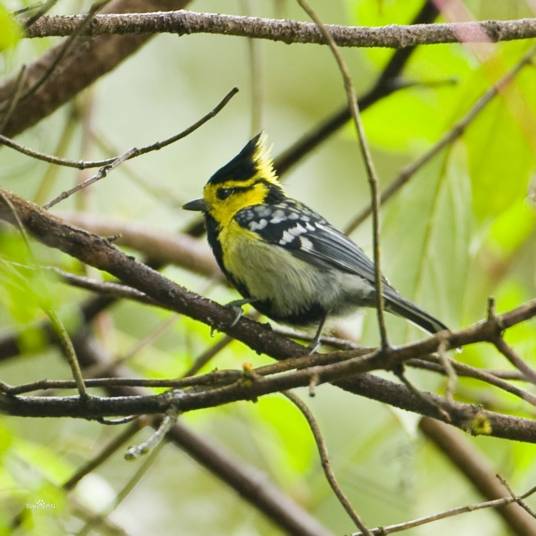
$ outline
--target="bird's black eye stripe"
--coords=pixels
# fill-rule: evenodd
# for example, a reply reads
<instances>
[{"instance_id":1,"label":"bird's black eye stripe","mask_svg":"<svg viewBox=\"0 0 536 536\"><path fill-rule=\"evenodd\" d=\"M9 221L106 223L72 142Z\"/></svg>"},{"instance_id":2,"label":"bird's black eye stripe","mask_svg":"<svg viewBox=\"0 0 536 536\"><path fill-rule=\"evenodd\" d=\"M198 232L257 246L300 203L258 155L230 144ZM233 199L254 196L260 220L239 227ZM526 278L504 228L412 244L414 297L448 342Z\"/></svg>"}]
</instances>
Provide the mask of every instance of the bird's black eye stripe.
<instances>
[{"instance_id":1,"label":"bird's black eye stripe","mask_svg":"<svg viewBox=\"0 0 536 536\"><path fill-rule=\"evenodd\" d=\"M235 189L233 188L219 188L217 191L217 195L218 199L223 200L227 199L230 195L234 193Z\"/></svg>"},{"instance_id":2,"label":"bird's black eye stripe","mask_svg":"<svg viewBox=\"0 0 536 536\"><path fill-rule=\"evenodd\" d=\"M241 186L229 188L219 188L216 194L219 200L224 200L228 198L228 197L232 195L240 192L244 192L251 189L256 185L252 184L247 186Z\"/></svg>"}]
</instances>

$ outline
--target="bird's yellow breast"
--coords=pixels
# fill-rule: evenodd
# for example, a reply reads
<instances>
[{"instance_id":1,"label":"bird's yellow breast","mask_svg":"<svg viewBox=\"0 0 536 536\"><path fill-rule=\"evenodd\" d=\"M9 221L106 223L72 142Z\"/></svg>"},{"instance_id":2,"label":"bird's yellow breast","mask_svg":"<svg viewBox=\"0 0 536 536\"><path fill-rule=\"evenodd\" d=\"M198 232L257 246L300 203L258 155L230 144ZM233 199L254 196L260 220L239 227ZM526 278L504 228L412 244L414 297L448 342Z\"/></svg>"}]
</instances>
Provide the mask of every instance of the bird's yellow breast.
<instances>
[{"instance_id":1,"label":"bird's yellow breast","mask_svg":"<svg viewBox=\"0 0 536 536\"><path fill-rule=\"evenodd\" d=\"M223 262L226 270L232 274L234 278L244 285L253 299L269 301L277 315L286 315L306 309L312 303L317 300L319 284L319 273L313 266L297 258L284 248L266 242L257 238L256 234L243 228L234 221L220 231L219 237L223 253Z\"/></svg>"}]
</instances>

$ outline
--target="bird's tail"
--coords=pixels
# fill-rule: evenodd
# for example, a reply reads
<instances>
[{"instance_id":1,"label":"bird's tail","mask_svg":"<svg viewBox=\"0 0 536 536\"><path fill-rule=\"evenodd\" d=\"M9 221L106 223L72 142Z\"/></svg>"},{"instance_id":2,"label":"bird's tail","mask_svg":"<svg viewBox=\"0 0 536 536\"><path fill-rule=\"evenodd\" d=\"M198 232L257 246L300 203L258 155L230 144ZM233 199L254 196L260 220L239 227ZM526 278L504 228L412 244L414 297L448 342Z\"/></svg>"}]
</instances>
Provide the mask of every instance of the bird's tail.
<instances>
[{"instance_id":1,"label":"bird's tail","mask_svg":"<svg viewBox=\"0 0 536 536\"><path fill-rule=\"evenodd\" d=\"M431 315L422 310L412 303L406 300L397 294L390 294L385 296L385 300L386 310L390 312L405 318L432 334L449 328L446 325Z\"/></svg>"}]
</instances>

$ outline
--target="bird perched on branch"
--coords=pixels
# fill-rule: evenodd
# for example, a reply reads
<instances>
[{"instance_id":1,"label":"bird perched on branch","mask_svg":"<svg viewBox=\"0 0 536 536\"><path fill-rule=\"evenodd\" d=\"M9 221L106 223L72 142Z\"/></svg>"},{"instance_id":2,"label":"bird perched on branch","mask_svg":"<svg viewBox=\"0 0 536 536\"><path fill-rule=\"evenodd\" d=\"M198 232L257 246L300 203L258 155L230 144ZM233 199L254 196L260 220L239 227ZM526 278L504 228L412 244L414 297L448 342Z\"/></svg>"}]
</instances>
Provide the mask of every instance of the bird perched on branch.
<instances>
[{"instance_id":1,"label":"bird perched on branch","mask_svg":"<svg viewBox=\"0 0 536 536\"><path fill-rule=\"evenodd\" d=\"M239 154L214 174L205 185L202 199L197 199L184 205L183 209L204 212L208 240L220 267L228 279L244 298L228 305L238 308L236 322L240 316L241 306L249 302L260 312L275 321L291 325L304 326L314 324L318 326L310 351L317 349L326 317L346 314L361 306L375 307L375 283L374 264L354 242L335 228L324 218L297 200L287 197L276 175L265 145L264 135L259 134L246 144ZM383 279L384 304L387 311L403 317L431 333L447 329L443 323L403 298L387 281Z\"/></svg>"}]
</instances>

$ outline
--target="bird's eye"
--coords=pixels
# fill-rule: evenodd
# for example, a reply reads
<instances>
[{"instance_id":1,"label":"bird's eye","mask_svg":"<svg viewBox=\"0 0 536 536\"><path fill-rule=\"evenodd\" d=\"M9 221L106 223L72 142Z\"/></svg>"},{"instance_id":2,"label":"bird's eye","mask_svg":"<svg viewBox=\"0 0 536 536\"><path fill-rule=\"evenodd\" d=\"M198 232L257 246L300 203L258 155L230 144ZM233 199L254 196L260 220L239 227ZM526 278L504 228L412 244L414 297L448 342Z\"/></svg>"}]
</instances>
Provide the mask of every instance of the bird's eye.
<instances>
[{"instance_id":1,"label":"bird's eye","mask_svg":"<svg viewBox=\"0 0 536 536\"><path fill-rule=\"evenodd\" d=\"M219 190L218 188L217 195L218 199L223 200L224 200L230 196L233 192L234 190L231 188L220 188Z\"/></svg>"}]
</instances>

